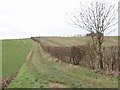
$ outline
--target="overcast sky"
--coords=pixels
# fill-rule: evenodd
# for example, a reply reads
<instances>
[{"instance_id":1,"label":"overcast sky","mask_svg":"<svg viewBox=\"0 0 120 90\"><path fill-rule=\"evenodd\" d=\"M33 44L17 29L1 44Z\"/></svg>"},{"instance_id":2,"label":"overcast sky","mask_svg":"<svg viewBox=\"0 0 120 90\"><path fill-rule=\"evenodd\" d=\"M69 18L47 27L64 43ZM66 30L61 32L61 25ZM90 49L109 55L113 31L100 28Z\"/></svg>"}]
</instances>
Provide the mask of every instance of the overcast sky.
<instances>
[{"instance_id":1,"label":"overcast sky","mask_svg":"<svg viewBox=\"0 0 120 90\"><path fill-rule=\"evenodd\" d=\"M86 30L76 29L68 25L65 21L66 21L65 16L66 18L66 13L71 13L74 9L79 4L80 0L0 0L0 39L17 38L27 38L33 36L63 36L74 35L78 34L85 35L87 32L84 31ZM119 33L118 32L116 29L116 31L110 34L110 35L115 36ZM113 2L116 0L108 0L107 1ZM115 1L118 2L119 0ZM117 29L117 26L116 27Z\"/></svg>"}]
</instances>

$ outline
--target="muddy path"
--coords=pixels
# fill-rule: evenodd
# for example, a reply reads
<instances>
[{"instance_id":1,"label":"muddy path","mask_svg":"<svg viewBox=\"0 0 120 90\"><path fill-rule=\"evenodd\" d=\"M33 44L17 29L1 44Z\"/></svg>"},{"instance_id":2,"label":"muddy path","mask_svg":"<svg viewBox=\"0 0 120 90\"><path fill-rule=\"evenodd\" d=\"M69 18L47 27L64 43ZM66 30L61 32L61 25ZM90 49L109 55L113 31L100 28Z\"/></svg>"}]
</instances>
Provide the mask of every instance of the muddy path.
<instances>
[{"instance_id":1,"label":"muddy path","mask_svg":"<svg viewBox=\"0 0 120 90\"><path fill-rule=\"evenodd\" d=\"M9 84L14 80L15 80L16 77L18 72L15 73L10 75L2 78L0 80L1 80L0 85L0 87L1 85L0 90L8 87Z\"/></svg>"}]
</instances>

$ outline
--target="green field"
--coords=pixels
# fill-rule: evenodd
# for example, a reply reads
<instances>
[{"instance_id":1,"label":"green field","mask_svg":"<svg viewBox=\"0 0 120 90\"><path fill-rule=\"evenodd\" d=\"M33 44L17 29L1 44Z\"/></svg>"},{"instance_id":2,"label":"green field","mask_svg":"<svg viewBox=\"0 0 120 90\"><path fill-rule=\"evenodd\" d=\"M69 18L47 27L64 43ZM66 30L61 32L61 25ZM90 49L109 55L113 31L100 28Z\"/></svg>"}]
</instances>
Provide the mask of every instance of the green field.
<instances>
[{"instance_id":1,"label":"green field","mask_svg":"<svg viewBox=\"0 0 120 90\"><path fill-rule=\"evenodd\" d=\"M80 66L76 66L68 63L58 62L54 62L55 58L52 57L48 54L44 52L39 43L36 42L29 39L24 39L26 40L20 39L18 40L3 40L2 43L3 41L2 47L3 45L3 58L2 60L3 76L6 76L13 73L18 72L18 74L16 78L8 87L9 88L111 88L117 88L118 86L118 78L116 77L111 76L107 76L95 73L95 72L88 69ZM40 39L43 44L43 45L54 46L65 46L82 45L86 44L86 43L88 39L85 37L79 37L81 38L75 37L63 37L65 38L59 37L51 37L47 38L40 38ZM105 45L109 44L108 45L110 46L115 45L117 45L117 38L111 37L110 37L106 39L107 41Z\"/></svg>"},{"instance_id":2,"label":"green field","mask_svg":"<svg viewBox=\"0 0 120 90\"><path fill-rule=\"evenodd\" d=\"M3 40L2 43L2 69L3 73L2 74L3 76L7 76L14 73L18 72L21 66L24 62L28 54L32 47L32 43L31 40Z\"/></svg>"},{"instance_id":3,"label":"green field","mask_svg":"<svg viewBox=\"0 0 120 90\"><path fill-rule=\"evenodd\" d=\"M43 45L48 46L69 46L80 45L84 45L88 43L89 42L89 38L87 37L46 37L42 38L43 37L39 38L43 44ZM105 37L105 42L104 40L103 46L114 46L118 45L118 38L114 36L110 36L112 37Z\"/></svg>"}]
</instances>

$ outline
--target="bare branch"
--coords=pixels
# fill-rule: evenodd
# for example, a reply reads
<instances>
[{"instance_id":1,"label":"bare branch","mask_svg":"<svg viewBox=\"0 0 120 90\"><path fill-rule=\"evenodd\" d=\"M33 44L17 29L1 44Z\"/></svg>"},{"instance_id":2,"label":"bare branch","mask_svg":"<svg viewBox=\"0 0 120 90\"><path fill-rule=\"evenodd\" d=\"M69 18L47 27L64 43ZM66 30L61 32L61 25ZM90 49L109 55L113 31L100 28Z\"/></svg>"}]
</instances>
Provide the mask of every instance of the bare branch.
<instances>
[{"instance_id":1,"label":"bare branch","mask_svg":"<svg viewBox=\"0 0 120 90\"><path fill-rule=\"evenodd\" d=\"M117 10L115 9L115 5L108 5L104 3L100 2L91 2L93 3L89 3L89 5L85 6L81 3L80 4L80 8L76 9L75 8L75 12L73 12L71 17L69 18L71 25L75 26L76 27L81 28L85 30L86 30L91 33L91 42L90 42L93 47L95 51L98 55L100 59L99 58L100 62L100 66L102 70L103 69L102 54L102 45L104 41L104 34L106 30L113 26L117 24L117 22L115 22L115 21L117 14ZM112 32L110 30L110 32L108 34Z\"/></svg>"}]
</instances>

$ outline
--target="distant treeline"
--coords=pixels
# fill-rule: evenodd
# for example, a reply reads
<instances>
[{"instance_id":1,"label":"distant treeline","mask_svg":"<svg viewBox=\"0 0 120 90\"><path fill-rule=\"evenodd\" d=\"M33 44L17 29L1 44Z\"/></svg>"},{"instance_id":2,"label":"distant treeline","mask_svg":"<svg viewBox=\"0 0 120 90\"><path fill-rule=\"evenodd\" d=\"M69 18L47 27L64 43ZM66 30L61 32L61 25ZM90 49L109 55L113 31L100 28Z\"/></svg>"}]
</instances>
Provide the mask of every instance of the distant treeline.
<instances>
[{"instance_id":1,"label":"distant treeline","mask_svg":"<svg viewBox=\"0 0 120 90\"><path fill-rule=\"evenodd\" d=\"M85 35L70 35L66 36L35 36L30 38L36 38L49 37L78 37L87 36Z\"/></svg>"},{"instance_id":2,"label":"distant treeline","mask_svg":"<svg viewBox=\"0 0 120 90\"><path fill-rule=\"evenodd\" d=\"M62 36L35 36L30 38L36 38L47 37L64 37Z\"/></svg>"}]
</instances>

